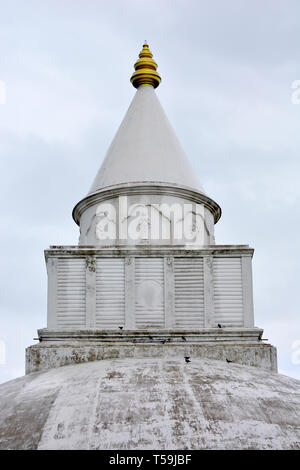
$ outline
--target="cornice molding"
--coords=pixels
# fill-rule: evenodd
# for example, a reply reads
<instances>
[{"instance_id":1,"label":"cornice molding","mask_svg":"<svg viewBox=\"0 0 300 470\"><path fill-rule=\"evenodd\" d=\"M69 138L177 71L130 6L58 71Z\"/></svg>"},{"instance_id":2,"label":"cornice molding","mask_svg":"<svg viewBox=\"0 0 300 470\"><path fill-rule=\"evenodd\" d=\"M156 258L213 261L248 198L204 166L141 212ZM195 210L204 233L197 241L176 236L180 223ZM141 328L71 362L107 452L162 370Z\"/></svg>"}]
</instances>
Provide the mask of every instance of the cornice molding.
<instances>
[{"instance_id":1,"label":"cornice molding","mask_svg":"<svg viewBox=\"0 0 300 470\"><path fill-rule=\"evenodd\" d=\"M68 257L72 256L84 257L88 256L109 257L145 257L170 256L178 257L212 256L233 257L242 256L253 257L254 249L249 247L248 245L211 245L201 248L187 245L164 246L153 245L149 246L137 246L129 247L128 245L112 247L86 246L79 246L50 246L50 248L44 251L46 260L50 257Z\"/></svg>"},{"instance_id":2,"label":"cornice molding","mask_svg":"<svg viewBox=\"0 0 300 470\"><path fill-rule=\"evenodd\" d=\"M130 183L110 186L88 195L76 204L73 210L72 215L75 222L80 226L80 219L83 213L90 207L103 201L121 196L142 195L164 195L184 198L195 203L202 204L213 214L215 225L221 217L221 208L215 201L204 194L186 186L179 186L174 184L158 182L137 182L135 183Z\"/></svg>"}]
</instances>

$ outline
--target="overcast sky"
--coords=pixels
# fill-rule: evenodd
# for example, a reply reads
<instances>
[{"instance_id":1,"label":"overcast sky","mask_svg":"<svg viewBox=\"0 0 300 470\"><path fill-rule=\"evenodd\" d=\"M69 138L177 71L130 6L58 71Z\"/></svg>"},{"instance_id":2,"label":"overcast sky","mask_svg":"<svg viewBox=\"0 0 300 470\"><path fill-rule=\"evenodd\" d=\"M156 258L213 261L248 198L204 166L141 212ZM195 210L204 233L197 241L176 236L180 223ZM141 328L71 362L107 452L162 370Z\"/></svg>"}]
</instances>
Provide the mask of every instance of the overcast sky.
<instances>
[{"instance_id":1,"label":"overcast sky","mask_svg":"<svg viewBox=\"0 0 300 470\"><path fill-rule=\"evenodd\" d=\"M300 2L285 0L217 1L167 0L137 1L69 0L17 1L1 1L0 28L0 81L6 85L6 104L0 104L1 208L1 282L0 339L6 344L6 365L0 365L0 383L24 374L24 348L35 342L37 328L46 327L46 273L43 250L51 244L77 244L79 231L71 217L72 208L87 192L135 92L129 80L144 39L148 41L163 81L157 92L160 100L207 193L221 205L224 214L216 227L216 243L221 244L248 244L255 248L253 266L256 325L265 329L264 337L277 346L280 372L300 379L300 365L295 359L295 340L300 342L299 197L300 104L292 104L292 83L300 78Z\"/></svg>"}]
</instances>

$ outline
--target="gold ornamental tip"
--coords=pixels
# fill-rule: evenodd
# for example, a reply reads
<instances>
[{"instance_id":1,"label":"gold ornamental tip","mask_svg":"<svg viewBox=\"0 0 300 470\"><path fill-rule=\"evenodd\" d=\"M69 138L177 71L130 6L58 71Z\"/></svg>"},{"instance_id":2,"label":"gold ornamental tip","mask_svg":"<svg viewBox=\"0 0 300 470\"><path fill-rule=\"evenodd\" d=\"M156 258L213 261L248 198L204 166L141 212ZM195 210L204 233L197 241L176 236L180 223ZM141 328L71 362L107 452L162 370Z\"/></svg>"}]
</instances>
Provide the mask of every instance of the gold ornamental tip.
<instances>
[{"instance_id":1,"label":"gold ornamental tip","mask_svg":"<svg viewBox=\"0 0 300 470\"><path fill-rule=\"evenodd\" d=\"M157 88L161 82L161 78L156 70L157 66L156 62L152 58L153 56L146 41L144 42L143 48L139 55L139 58L134 65L135 71L132 76L130 80L134 87L137 88L142 85L151 85L155 88Z\"/></svg>"}]
</instances>

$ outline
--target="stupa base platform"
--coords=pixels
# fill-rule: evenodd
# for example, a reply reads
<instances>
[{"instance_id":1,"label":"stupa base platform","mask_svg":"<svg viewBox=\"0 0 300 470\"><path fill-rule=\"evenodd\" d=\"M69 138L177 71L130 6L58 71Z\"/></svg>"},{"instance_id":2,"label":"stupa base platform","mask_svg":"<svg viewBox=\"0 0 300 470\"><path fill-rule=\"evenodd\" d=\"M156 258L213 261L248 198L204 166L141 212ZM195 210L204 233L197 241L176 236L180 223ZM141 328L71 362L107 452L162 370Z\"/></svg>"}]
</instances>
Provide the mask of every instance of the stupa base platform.
<instances>
[{"instance_id":1,"label":"stupa base platform","mask_svg":"<svg viewBox=\"0 0 300 470\"><path fill-rule=\"evenodd\" d=\"M38 330L40 343L29 347L26 351L26 374L72 364L103 360L127 358L160 357L177 357L182 355L183 361L185 356L190 356L191 360L195 358L204 358L231 362L239 364L257 367L277 372L277 352L275 347L261 340L263 330L257 328L251 329L229 328L212 328L199 330L156 330L152 329L146 330L69 330L59 331L46 329Z\"/></svg>"}]
</instances>

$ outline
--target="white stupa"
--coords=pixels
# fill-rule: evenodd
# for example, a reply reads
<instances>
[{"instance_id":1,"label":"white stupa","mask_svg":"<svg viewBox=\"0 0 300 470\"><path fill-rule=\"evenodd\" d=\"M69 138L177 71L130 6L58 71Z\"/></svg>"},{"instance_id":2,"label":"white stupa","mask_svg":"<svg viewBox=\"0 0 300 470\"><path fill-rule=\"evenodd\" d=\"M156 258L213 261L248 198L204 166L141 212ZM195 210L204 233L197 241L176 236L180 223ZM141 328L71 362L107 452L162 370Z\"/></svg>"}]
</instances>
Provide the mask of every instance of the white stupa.
<instances>
[{"instance_id":1,"label":"white stupa","mask_svg":"<svg viewBox=\"0 0 300 470\"><path fill-rule=\"evenodd\" d=\"M137 90L134 98L87 195L74 207L73 216L80 229L79 246L51 246L45 253L48 276L48 327L38 330L39 342L26 350L26 376L0 386L0 449L300 449L300 382L277 374L276 349L262 339L263 330L254 324L251 262L254 250L247 245L215 245L214 226L222 215L219 205L206 194L179 143L155 93L161 80L147 43L145 43L137 61L131 81Z\"/></svg>"}]
</instances>

